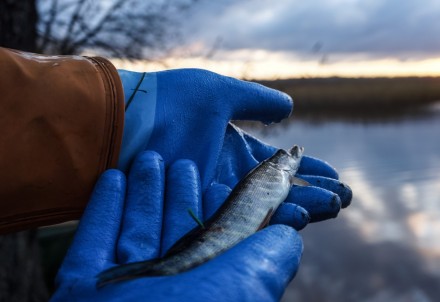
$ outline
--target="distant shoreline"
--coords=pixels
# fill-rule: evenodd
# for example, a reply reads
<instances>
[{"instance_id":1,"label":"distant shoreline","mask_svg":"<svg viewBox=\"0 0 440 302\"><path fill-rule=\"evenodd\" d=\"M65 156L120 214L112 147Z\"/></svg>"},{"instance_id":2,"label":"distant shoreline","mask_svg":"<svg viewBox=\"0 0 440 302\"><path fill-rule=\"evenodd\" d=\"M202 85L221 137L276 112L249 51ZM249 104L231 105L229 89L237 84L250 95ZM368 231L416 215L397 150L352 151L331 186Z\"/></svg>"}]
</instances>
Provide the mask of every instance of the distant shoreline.
<instances>
[{"instance_id":1,"label":"distant shoreline","mask_svg":"<svg viewBox=\"0 0 440 302\"><path fill-rule=\"evenodd\" d=\"M371 78L350 78L333 77L329 78L306 78L279 80L256 81L266 86L283 91L291 96L294 102L295 119L310 119L315 120L330 119L359 120L384 119L422 115L426 113L426 108L440 100L440 77L421 77Z\"/></svg>"}]
</instances>

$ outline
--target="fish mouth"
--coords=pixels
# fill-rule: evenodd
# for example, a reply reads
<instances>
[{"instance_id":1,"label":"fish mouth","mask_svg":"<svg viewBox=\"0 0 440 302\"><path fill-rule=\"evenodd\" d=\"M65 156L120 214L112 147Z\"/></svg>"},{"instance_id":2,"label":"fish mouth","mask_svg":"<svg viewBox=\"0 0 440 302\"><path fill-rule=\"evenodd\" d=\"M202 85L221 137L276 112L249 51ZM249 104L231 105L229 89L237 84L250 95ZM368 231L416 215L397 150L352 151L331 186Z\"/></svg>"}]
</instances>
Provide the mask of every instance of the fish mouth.
<instances>
[{"instance_id":1,"label":"fish mouth","mask_svg":"<svg viewBox=\"0 0 440 302\"><path fill-rule=\"evenodd\" d=\"M297 145L295 145L291 148L290 148L288 152L289 152L291 156L297 157L301 156L304 150L304 148Z\"/></svg>"}]
</instances>

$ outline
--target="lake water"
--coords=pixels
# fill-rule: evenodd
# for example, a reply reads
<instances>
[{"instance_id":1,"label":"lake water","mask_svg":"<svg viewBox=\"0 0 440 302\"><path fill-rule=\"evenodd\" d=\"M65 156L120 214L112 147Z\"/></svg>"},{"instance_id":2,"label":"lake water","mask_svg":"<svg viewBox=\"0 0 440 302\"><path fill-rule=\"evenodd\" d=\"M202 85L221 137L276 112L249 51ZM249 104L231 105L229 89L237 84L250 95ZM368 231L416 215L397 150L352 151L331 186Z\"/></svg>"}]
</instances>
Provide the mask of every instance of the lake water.
<instances>
[{"instance_id":1,"label":"lake water","mask_svg":"<svg viewBox=\"0 0 440 302\"><path fill-rule=\"evenodd\" d=\"M354 194L352 204L341 212L336 219L308 225L302 232L305 248L300 270L283 297L284 301L440 301L440 106L433 106L429 116L390 121L353 123L355 122L326 122L314 123L299 121L281 125L273 125L268 128L244 128L249 132L266 142L281 148L289 148L293 143L305 146L307 154L326 160L339 171L341 180L349 184Z\"/></svg>"}]
</instances>

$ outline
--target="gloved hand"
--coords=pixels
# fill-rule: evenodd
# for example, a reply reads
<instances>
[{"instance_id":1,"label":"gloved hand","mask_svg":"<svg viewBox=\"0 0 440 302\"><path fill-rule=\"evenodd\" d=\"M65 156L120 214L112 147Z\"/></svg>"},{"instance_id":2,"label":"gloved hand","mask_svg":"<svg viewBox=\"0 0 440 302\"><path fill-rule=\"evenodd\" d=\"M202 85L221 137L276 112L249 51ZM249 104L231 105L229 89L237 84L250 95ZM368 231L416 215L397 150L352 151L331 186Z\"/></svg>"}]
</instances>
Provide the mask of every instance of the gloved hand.
<instances>
[{"instance_id":1,"label":"gloved hand","mask_svg":"<svg viewBox=\"0 0 440 302\"><path fill-rule=\"evenodd\" d=\"M51 301L265 301L279 301L285 288L297 271L303 248L301 238L292 228L282 225L270 226L243 241L223 254L194 269L174 276L158 277L146 277L110 284L99 289L96 288L97 274L114 265L160 257L178 238L197 225L188 214L187 209L191 209L203 218L201 191L200 179L195 164L188 160L180 160L171 165L166 172L161 157L155 152L147 151L138 156L131 169L127 185L124 174L116 170L106 171L99 180L81 220L73 242L59 271L56 280L57 289ZM217 198L213 191L210 197Z\"/></svg>"},{"instance_id":2,"label":"gloved hand","mask_svg":"<svg viewBox=\"0 0 440 302\"><path fill-rule=\"evenodd\" d=\"M309 182L313 186L293 186L287 199L278 209L272 219L272 222L281 223L286 223L289 218L299 214L293 214L299 210L295 205L302 207L307 210L311 218L311 222L315 222L333 217L336 217L341 207L346 207L350 204L352 196L351 189L343 183L337 180L338 176L335 170L325 163L317 159L305 156L302 160L297 176ZM218 162L213 184L208 189L206 193L209 196L211 189L215 190L217 195L222 191L225 198L235 185L246 173L260 162L274 154L277 148L267 145L246 133L234 125L229 124L226 130L226 134L224 138L224 142ZM222 203L212 204L206 209L209 213L213 213Z\"/></svg>"},{"instance_id":3,"label":"gloved hand","mask_svg":"<svg viewBox=\"0 0 440 302\"><path fill-rule=\"evenodd\" d=\"M202 181L202 191L207 194L212 186L215 190L223 189L225 196L231 187L260 161L270 156L275 152L275 148L264 144L228 124L231 119L242 120L258 120L264 123L278 122L290 114L292 107L292 100L288 95L255 83L243 81L219 75L205 70L193 69L183 69L149 73L138 73L119 70L124 87L126 103L126 116L124 134L119 167L126 172L131 160L139 152L146 149L153 150L162 155L166 163L171 163L180 158L186 158L194 161L199 168ZM274 216L275 221L282 221L298 215L299 208L293 205L298 203L308 211L313 221L335 217L341 208L350 204L352 194L349 188L338 181L337 172L326 163L320 160L305 156L302 161L299 171L314 187L295 187L287 200ZM218 205L213 205L204 210L206 217L215 210Z\"/></svg>"}]
</instances>

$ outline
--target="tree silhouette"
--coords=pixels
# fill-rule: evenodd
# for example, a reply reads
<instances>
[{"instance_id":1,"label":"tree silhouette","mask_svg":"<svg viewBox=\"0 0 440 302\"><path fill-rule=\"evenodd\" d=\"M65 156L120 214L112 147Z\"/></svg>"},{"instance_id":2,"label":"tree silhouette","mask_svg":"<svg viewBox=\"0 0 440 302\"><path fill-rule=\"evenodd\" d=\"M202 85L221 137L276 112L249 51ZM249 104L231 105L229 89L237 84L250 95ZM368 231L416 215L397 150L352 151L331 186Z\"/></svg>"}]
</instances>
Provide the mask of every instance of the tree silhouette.
<instances>
[{"instance_id":1,"label":"tree silhouette","mask_svg":"<svg viewBox=\"0 0 440 302\"><path fill-rule=\"evenodd\" d=\"M195 0L161 1L117 0L109 1L75 0L51 1L40 6L40 18L38 26L38 35L37 48L39 52L59 54L78 54L84 51L92 51L98 54L122 58L137 59L149 59L173 46L172 41L176 40L177 20L181 20L181 14L197 1Z\"/></svg>"}]
</instances>

